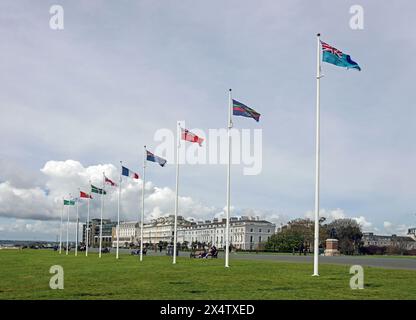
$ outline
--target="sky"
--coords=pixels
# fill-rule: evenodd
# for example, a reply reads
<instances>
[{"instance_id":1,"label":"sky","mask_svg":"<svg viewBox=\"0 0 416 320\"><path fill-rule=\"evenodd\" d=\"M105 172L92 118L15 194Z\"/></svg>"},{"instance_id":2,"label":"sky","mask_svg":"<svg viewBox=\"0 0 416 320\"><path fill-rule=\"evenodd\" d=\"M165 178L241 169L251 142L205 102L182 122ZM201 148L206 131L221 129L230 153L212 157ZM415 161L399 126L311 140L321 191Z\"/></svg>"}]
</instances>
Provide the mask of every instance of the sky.
<instances>
[{"instance_id":1,"label":"sky","mask_svg":"<svg viewBox=\"0 0 416 320\"><path fill-rule=\"evenodd\" d=\"M348 70L324 63L322 67L321 94L321 214L329 219L346 217L356 219L364 230L384 234L403 234L416 223L416 182L414 137L416 133L414 76L416 65L407 55L416 51L415 21L412 16L416 6L413 0L402 0L391 3L376 1L338 1L336 7L331 0L267 1L230 0L224 1L47 1L3 0L0 6L0 239L55 240L59 232L63 197L77 194L79 188L88 190L88 181L99 184L102 171L117 180L119 161L137 172L142 173L143 144L153 151L161 143L155 140L155 132L164 128L175 131L177 120L186 120L187 126L205 131L226 127L227 121L228 88L233 88L233 97L261 113L260 123L247 118L235 117L234 124L238 129L262 129L262 170L259 175L243 175L243 165L233 165L231 171L231 202L233 215L259 216L279 225L297 217L313 217L315 174L316 33L320 31L322 40L349 54L361 67L363 71ZM222 164L180 166L179 214L199 220L223 216L226 202L226 166ZM145 220L173 213L175 196L175 165L170 162L164 168L149 163L146 173ZM138 220L142 182L125 179L122 184L121 214L122 220ZM50 7L58 3L64 10L64 30L50 29ZM351 5L362 5L365 28L356 31L350 27ZM115 219L117 214L117 189L105 198L105 217ZM91 200L91 217L100 217L100 200ZM86 221L86 201L79 205L80 220ZM74 237L75 208L70 209L71 230Z\"/></svg>"}]
</instances>

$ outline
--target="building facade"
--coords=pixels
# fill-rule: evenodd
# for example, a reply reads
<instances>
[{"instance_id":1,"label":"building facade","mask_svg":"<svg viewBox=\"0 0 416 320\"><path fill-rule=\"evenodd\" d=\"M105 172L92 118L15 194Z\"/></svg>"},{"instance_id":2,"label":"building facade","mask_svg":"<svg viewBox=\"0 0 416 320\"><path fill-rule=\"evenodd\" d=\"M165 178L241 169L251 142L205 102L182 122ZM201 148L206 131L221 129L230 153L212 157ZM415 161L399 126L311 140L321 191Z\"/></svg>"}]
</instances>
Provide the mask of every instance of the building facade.
<instances>
[{"instance_id":1,"label":"building facade","mask_svg":"<svg viewBox=\"0 0 416 320\"><path fill-rule=\"evenodd\" d=\"M413 239L416 240L416 228L409 228L408 231L407 235Z\"/></svg>"},{"instance_id":2,"label":"building facade","mask_svg":"<svg viewBox=\"0 0 416 320\"><path fill-rule=\"evenodd\" d=\"M416 249L416 241L412 237L406 236L398 236L394 234L390 236L386 235L376 235L373 233L363 233L362 240L364 247L374 246L381 247L399 247L408 250Z\"/></svg>"},{"instance_id":3,"label":"building facade","mask_svg":"<svg viewBox=\"0 0 416 320\"><path fill-rule=\"evenodd\" d=\"M166 217L161 217L157 219L153 220L149 223L143 226L143 242L150 244L156 244L162 242L173 243L174 229L174 215L170 215ZM179 230L191 224L192 223L186 220L181 216L177 216L178 242L181 242L179 238ZM140 227L137 233L140 241Z\"/></svg>"},{"instance_id":4,"label":"building facade","mask_svg":"<svg viewBox=\"0 0 416 320\"><path fill-rule=\"evenodd\" d=\"M101 220L97 218L98 219L93 219L89 222L88 226L89 230L89 239L88 244L92 247L99 247L100 231L100 226ZM116 227L117 223L110 220L112 219L103 219L102 243L103 246L110 246L112 242L112 231L113 227ZM86 231L87 225L83 223L83 234L82 238L84 243L86 243Z\"/></svg>"},{"instance_id":5,"label":"building facade","mask_svg":"<svg viewBox=\"0 0 416 320\"><path fill-rule=\"evenodd\" d=\"M136 244L137 244L137 236L140 225L138 222L134 221L130 222L121 222L119 228L119 247L129 247L131 243ZM117 246L117 235L116 231L117 229L115 225L112 230L112 246L115 247Z\"/></svg>"},{"instance_id":6,"label":"building facade","mask_svg":"<svg viewBox=\"0 0 416 320\"><path fill-rule=\"evenodd\" d=\"M258 218L244 216L240 218L234 217L230 218L230 245L238 249L245 250L254 250L259 248L259 245L267 241L271 235L275 233L276 226L272 223ZM204 243L207 245L214 245L218 248L225 248L226 219L219 220L217 219L203 221L193 222L189 225L182 228L178 229L178 242L187 242L189 247L195 242Z\"/></svg>"},{"instance_id":7,"label":"building facade","mask_svg":"<svg viewBox=\"0 0 416 320\"><path fill-rule=\"evenodd\" d=\"M153 220L149 223L145 223L143 226L143 244L157 244L161 242L173 243L174 225L174 215L170 215L165 217L161 217ZM141 234L140 222L125 222L120 224L120 242L119 246L121 247L125 246L126 242L133 243L136 245L140 244ZM192 223L186 220L181 216L177 216L177 226L178 230L183 227L189 225ZM112 234L112 246L117 247L116 225L115 224Z\"/></svg>"},{"instance_id":8,"label":"building facade","mask_svg":"<svg viewBox=\"0 0 416 320\"><path fill-rule=\"evenodd\" d=\"M265 243L275 232L276 228L275 224L269 222L258 218L244 216L240 218L234 217L230 218L230 244L237 249L246 250L253 250L258 249L260 244ZM208 245L214 245L218 248L225 248L226 219L219 220L219 219L200 221L197 222L185 220L182 216L178 216L177 223L178 233L177 238L177 242L182 244L185 243L191 248L193 242ZM174 229L174 215L170 215L153 220L149 223L144 224L143 229L143 244L173 243ZM128 246L132 243L136 245L140 244L141 233L140 232L140 223L134 221L120 223L120 247ZM116 223L112 224L112 245L114 248L117 244L116 229ZM95 224L91 227L96 229L94 239L96 244L99 236L99 219L94 219L93 222L98 222L98 229Z\"/></svg>"}]
</instances>

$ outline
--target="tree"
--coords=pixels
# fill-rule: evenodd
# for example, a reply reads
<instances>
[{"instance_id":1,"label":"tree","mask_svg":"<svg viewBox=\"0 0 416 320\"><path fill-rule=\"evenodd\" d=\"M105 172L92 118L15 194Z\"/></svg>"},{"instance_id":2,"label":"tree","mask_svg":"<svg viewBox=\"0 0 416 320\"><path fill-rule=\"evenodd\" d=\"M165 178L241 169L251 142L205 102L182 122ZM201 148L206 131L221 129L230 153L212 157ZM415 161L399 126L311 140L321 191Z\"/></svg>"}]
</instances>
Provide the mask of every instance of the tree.
<instances>
[{"instance_id":1,"label":"tree","mask_svg":"<svg viewBox=\"0 0 416 320\"><path fill-rule=\"evenodd\" d=\"M314 238L314 221L307 219L299 219L301 218L290 221L286 226L283 227L282 231L270 237L266 244L266 250L275 250L288 252L297 251L302 247L306 250L313 248ZM320 241L320 245L322 245L326 239L328 234L326 228L320 227L320 232L319 237ZM325 220L320 220L320 225L323 221Z\"/></svg>"},{"instance_id":2,"label":"tree","mask_svg":"<svg viewBox=\"0 0 416 320\"><path fill-rule=\"evenodd\" d=\"M387 253L390 254L395 254L402 255L406 253L407 251L408 240L404 237L393 235L392 238L392 244L388 247L387 248Z\"/></svg>"},{"instance_id":3,"label":"tree","mask_svg":"<svg viewBox=\"0 0 416 320\"><path fill-rule=\"evenodd\" d=\"M304 241L304 236L289 229L286 229L281 232L273 235L270 237L266 244L266 249L271 250L275 250L283 252L291 252L299 247Z\"/></svg>"},{"instance_id":4,"label":"tree","mask_svg":"<svg viewBox=\"0 0 416 320\"><path fill-rule=\"evenodd\" d=\"M327 234L331 234L331 231L335 231L335 238L339 240L338 244L338 248L341 254L345 254L349 255L356 254L360 251L360 247L362 246L361 237L362 239L362 233L360 225L356 221L352 219L337 219L324 226L327 230Z\"/></svg>"}]
</instances>

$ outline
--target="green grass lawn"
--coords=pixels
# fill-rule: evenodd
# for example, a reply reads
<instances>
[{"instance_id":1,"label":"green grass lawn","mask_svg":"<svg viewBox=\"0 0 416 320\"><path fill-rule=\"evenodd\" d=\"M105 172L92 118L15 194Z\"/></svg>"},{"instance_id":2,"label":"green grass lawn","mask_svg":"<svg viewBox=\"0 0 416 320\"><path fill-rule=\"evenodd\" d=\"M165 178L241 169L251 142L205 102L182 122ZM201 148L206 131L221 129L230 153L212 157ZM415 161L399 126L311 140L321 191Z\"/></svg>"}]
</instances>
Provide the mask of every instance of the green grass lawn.
<instances>
[{"instance_id":1,"label":"green grass lawn","mask_svg":"<svg viewBox=\"0 0 416 320\"><path fill-rule=\"evenodd\" d=\"M205 260L178 257L177 264L173 266L169 257L144 257L143 262L139 262L137 257L123 254L117 262L113 254L104 254L100 260L96 253L85 257L82 252L77 258L71 252L69 256L48 250L0 250L0 299L178 299L396 299L416 299L416 271L399 270L365 267L365 288L361 290L351 290L349 286L349 266L321 264L320 269L321 277L311 277L312 265L303 263L289 263L270 261L230 260L231 268L224 268L222 259ZM53 265L61 265L64 269L64 290L53 290L49 288L49 281L52 275L48 269Z\"/></svg>"}]
</instances>

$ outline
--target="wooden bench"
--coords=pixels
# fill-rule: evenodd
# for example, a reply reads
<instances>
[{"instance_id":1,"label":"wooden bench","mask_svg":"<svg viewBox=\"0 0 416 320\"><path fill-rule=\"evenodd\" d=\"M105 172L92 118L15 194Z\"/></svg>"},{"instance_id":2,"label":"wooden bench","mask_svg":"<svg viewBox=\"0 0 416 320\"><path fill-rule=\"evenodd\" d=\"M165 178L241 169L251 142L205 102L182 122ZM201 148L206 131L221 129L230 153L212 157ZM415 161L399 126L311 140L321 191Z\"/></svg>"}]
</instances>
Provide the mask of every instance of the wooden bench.
<instances>
[{"instance_id":1,"label":"wooden bench","mask_svg":"<svg viewBox=\"0 0 416 320\"><path fill-rule=\"evenodd\" d=\"M190 258L196 258L201 254L205 252L204 250L195 250L194 252L193 250L190 254Z\"/></svg>"}]
</instances>

